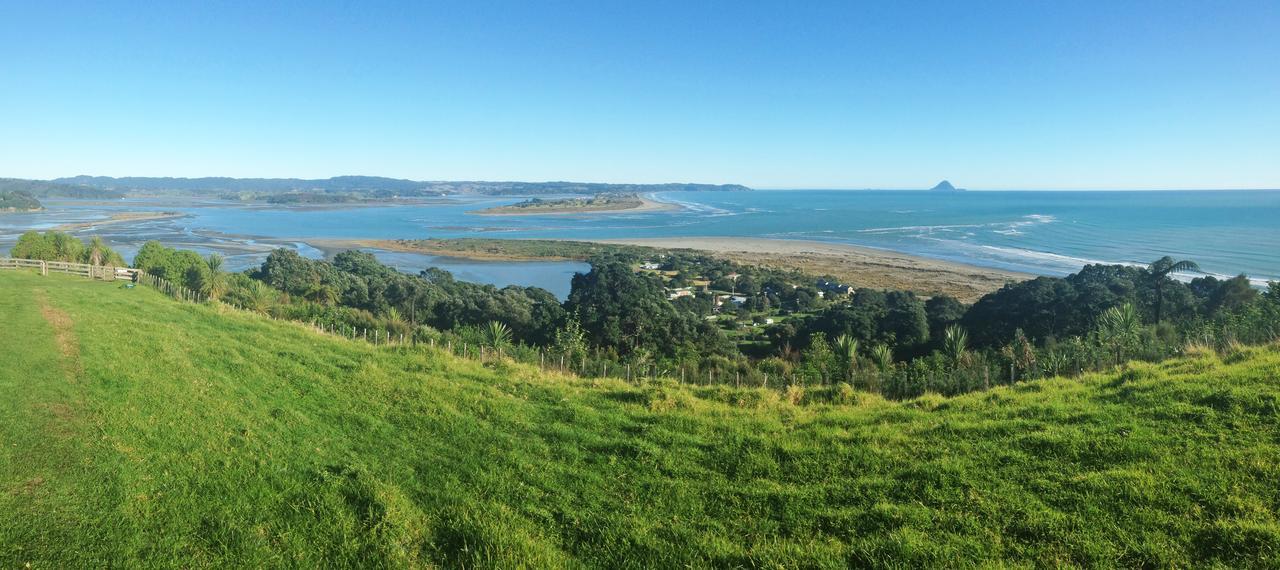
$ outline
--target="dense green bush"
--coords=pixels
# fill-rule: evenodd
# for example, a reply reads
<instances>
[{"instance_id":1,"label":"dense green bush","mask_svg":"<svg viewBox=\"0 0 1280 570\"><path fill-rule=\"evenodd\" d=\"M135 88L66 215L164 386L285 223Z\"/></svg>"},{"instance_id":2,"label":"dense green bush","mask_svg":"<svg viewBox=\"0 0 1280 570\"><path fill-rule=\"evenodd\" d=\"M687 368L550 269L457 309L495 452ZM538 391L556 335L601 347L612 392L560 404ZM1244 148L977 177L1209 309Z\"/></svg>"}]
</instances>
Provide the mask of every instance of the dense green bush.
<instances>
[{"instance_id":1,"label":"dense green bush","mask_svg":"<svg viewBox=\"0 0 1280 570\"><path fill-rule=\"evenodd\" d=\"M16 258L83 263L102 266L126 266L121 256L109 247L98 237L93 237L86 243L68 234L55 231L41 232L29 231L22 234L9 253Z\"/></svg>"}]
</instances>

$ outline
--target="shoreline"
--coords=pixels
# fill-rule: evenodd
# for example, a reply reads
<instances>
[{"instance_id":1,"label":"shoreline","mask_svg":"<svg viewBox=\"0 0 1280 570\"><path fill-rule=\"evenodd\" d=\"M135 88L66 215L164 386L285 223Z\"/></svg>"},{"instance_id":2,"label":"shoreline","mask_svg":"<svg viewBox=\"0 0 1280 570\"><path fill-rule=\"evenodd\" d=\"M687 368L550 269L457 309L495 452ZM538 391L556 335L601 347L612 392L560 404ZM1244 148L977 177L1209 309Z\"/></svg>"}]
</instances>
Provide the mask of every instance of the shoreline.
<instances>
[{"instance_id":1,"label":"shoreline","mask_svg":"<svg viewBox=\"0 0 1280 570\"><path fill-rule=\"evenodd\" d=\"M419 254L428 256L481 261L584 261L582 257L549 255L528 255L509 252L495 251L450 249L446 247L436 248L423 247L412 240L374 238L297 238L280 241L284 243L302 242L321 251L328 257L343 251L366 248L394 252ZM536 241L596 243L583 240L557 239L496 239L492 241ZM487 238L455 238L462 240L481 240Z\"/></svg>"},{"instance_id":2,"label":"shoreline","mask_svg":"<svg viewBox=\"0 0 1280 570\"><path fill-rule=\"evenodd\" d=\"M583 260L577 257L519 254L504 250L499 242L522 242L535 241L639 246L665 250L690 250L702 252L742 264L796 270L815 276L830 275L857 287L905 290L928 296L946 294L969 304L1009 283L1035 278L1033 274L984 267L853 245L806 240L741 237L703 237L580 239L492 239L486 249L450 249L448 240L420 242L386 239L335 239L331 238L297 239L329 254L347 249L369 248L436 256L493 261L566 260ZM441 247L429 247L433 242Z\"/></svg>"},{"instance_id":3,"label":"shoreline","mask_svg":"<svg viewBox=\"0 0 1280 570\"><path fill-rule=\"evenodd\" d=\"M625 213L674 211L682 208L678 205L666 202L662 202L645 197L640 197L638 205L620 208L609 208L591 209L587 208L575 209L552 209L541 211L520 212L516 211L495 211L479 210L466 212L470 214L488 216L527 216L550 215L583 215Z\"/></svg>"},{"instance_id":4,"label":"shoreline","mask_svg":"<svg viewBox=\"0 0 1280 570\"><path fill-rule=\"evenodd\" d=\"M1037 275L930 258L892 251L847 244L816 241L745 237L691 237L687 238L630 238L591 240L597 243L646 246L664 249L684 249L708 252L740 263L799 270L812 275L831 275L857 287L906 290L927 295L947 294L969 304L1009 283L1032 279Z\"/></svg>"},{"instance_id":5,"label":"shoreline","mask_svg":"<svg viewBox=\"0 0 1280 570\"><path fill-rule=\"evenodd\" d=\"M64 223L49 229L66 232L74 231L130 222L138 222L162 220L182 218L187 216L187 214L176 212L126 212L110 215L107 219L93 221Z\"/></svg>"}]
</instances>

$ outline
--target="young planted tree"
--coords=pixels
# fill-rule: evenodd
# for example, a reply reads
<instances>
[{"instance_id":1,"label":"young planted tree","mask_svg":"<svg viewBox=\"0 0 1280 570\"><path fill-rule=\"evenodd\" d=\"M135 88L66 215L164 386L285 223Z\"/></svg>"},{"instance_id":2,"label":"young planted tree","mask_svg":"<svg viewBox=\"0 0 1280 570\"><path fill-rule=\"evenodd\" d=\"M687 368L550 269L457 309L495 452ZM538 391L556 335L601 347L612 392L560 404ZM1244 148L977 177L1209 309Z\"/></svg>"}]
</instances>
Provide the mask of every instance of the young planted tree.
<instances>
[{"instance_id":1,"label":"young planted tree","mask_svg":"<svg viewBox=\"0 0 1280 570\"><path fill-rule=\"evenodd\" d=\"M1103 345L1107 347L1115 356L1115 361L1118 366L1123 360L1125 353L1133 348L1140 341L1143 326L1137 312L1131 304L1126 304L1108 309L1099 319L1098 335Z\"/></svg>"},{"instance_id":2,"label":"young planted tree","mask_svg":"<svg viewBox=\"0 0 1280 570\"><path fill-rule=\"evenodd\" d=\"M248 279L244 281L240 296L243 300L247 308L256 312L264 314L269 313L276 302L277 296L277 291L265 283L255 279Z\"/></svg>"},{"instance_id":3,"label":"young planted tree","mask_svg":"<svg viewBox=\"0 0 1280 570\"><path fill-rule=\"evenodd\" d=\"M950 325L945 328L942 347L943 353L951 364L953 368L961 368L968 365L971 360L971 354L968 347L968 335L965 329L957 325Z\"/></svg>"},{"instance_id":4,"label":"young planted tree","mask_svg":"<svg viewBox=\"0 0 1280 570\"><path fill-rule=\"evenodd\" d=\"M389 307L383 314L384 320L390 325L397 328L402 328L406 326L406 322L401 313L396 307Z\"/></svg>"},{"instance_id":5,"label":"young planted tree","mask_svg":"<svg viewBox=\"0 0 1280 570\"><path fill-rule=\"evenodd\" d=\"M99 236L93 236L90 241L84 253L84 262L97 266L112 265L117 266L124 265L122 257L105 244L105 243Z\"/></svg>"},{"instance_id":6,"label":"young planted tree","mask_svg":"<svg viewBox=\"0 0 1280 570\"><path fill-rule=\"evenodd\" d=\"M860 345L858 340L846 334L842 334L837 337L835 345L835 351L843 376L846 381L852 381L855 372L857 368L858 353Z\"/></svg>"},{"instance_id":7,"label":"young planted tree","mask_svg":"<svg viewBox=\"0 0 1280 570\"><path fill-rule=\"evenodd\" d=\"M1176 261L1167 255L1149 264L1148 271L1151 275L1155 296L1155 324L1159 325L1162 320L1162 316L1164 300L1164 285L1168 282L1170 274L1179 272L1192 271L1199 271L1200 269L1194 261L1188 260Z\"/></svg>"},{"instance_id":8,"label":"young planted tree","mask_svg":"<svg viewBox=\"0 0 1280 570\"><path fill-rule=\"evenodd\" d=\"M215 253L206 258L207 271L200 271L195 274L196 284L195 289L204 297L212 300L222 297L228 286L226 273L222 271L223 263L222 257Z\"/></svg>"},{"instance_id":9,"label":"young planted tree","mask_svg":"<svg viewBox=\"0 0 1280 570\"><path fill-rule=\"evenodd\" d=\"M511 332L507 325L498 321L489 321L484 328L484 340L486 345L490 348L500 353L510 346L512 338Z\"/></svg>"},{"instance_id":10,"label":"young planted tree","mask_svg":"<svg viewBox=\"0 0 1280 570\"><path fill-rule=\"evenodd\" d=\"M894 366L894 358L892 348L886 344L880 344L873 347L870 351L871 359L881 373L885 374L891 371Z\"/></svg>"},{"instance_id":11,"label":"young planted tree","mask_svg":"<svg viewBox=\"0 0 1280 570\"><path fill-rule=\"evenodd\" d=\"M802 358L802 367L810 379L816 379L818 384L825 384L828 380L835 363L836 356L824 334L819 332L813 334L810 338L809 346L804 352Z\"/></svg>"},{"instance_id":12,"label":"young planted tree","mask_svg":"<svg viewBox=\"0 0 1280 570\"><path fill-rule=\"evenodd\" d=\"M1036 353L1032 344L1021 328L1014 330L1014 337L1009 344L1002 347L1001 353L1008 361L1010 365L1010 382L1014 382L1020 379L1027 379L1030 372L1036 368L1037 360Z\"/></svg>"},{"instance_id":13,"label":"young planted tree","mask_svg":"<svg viewBox=\"0 0 1280 570\"><path fill-rule=\"evenodd\" d=\"M566 357L570 359L580 358L587 354L588 346L586 336L575 314L566 320L563 326L556 330L551 348L552 352Z\"/></svg>"}]
</instances>

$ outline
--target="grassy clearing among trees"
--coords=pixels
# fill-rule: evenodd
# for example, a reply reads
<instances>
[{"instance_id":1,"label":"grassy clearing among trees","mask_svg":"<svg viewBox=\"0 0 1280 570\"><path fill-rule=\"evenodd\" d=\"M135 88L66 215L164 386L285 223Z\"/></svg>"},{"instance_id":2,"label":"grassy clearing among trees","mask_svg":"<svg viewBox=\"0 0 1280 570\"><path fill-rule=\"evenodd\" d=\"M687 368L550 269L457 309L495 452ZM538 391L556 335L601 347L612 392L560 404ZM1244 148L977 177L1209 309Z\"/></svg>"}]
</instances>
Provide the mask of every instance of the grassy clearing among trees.
<instances>
[{"instance_id":1,"label":"grassy clearing among trees","mask_svg":"<svg viewBox=\"0 0 1280 570\"><path fill-rule=\"evenodd\" d=\"M991 561L1017 565L1275 567L1280 542L1280 349L1273 347L1192 353L1160 364L1131 364L1116 372L1036 381L950 398L932 395L897 403L850 391L841 404L810 402L807 393L574 379L515 364L482 365L424 348L378 347L317 334L302 326L214 306L176 303L149 289L8 271L0 275L0 521L0 567L108 566L675 567L681 566L806 567L968 565Z\"/></svg>"}]
</instances>

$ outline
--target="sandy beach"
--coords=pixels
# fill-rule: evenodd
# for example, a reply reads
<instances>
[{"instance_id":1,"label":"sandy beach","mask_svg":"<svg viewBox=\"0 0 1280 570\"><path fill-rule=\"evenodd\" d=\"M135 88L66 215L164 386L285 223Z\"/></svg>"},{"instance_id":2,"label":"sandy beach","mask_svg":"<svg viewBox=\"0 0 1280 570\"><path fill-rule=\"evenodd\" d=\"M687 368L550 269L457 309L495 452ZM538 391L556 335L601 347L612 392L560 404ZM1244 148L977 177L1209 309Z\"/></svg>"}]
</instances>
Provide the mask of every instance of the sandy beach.
<instances>
[{"instance_id":1,"label":"sandy beach","mask_svg":"<svg viewBox=\"0 0 1280 570\"><path fill-rule=\"evenodd\" d=\"M93 221L68 223L53 227L57 231L73 231L121 223L149 221L179 218L187 214L172 212L126 212L113 214L106 219Z\"/></svg>"},{"instance_id":2,"label":"sandy beach","mask_svg":"<svg viewBox=\"0 0 1280 570\"><path fill-rule=\"evenodd\" d=\"M909 290L926 295L947 294L966 302L973 302L983 295L998 289L1007 283L1031 279L1034 275L920 257L884 250L841 244L813 241L728 237L693 237L689 238L640 238L599 240L599 243L629 244L668 249L688 249L709 252L740 263L794 269L817 275L832 275L849 284L861 287Z\"/></svg>"},{"instance_id":3,"label":"sandy beach","mask_svg":"<svg viewBox=\"0 0 1280 570\"><path fill-rule=\"evenodd\" d=\"M797 270L814 275L832 275L849 284L860 287L909 290L927 296L946 294L969 303L1009 283L1030 279L1033 275L914 256L890 251L826 242L738 237L638 238L595 240L532 240L537 241L567 241L644 246L660 249L686 249L704 252L745 264ZM519 250L500 247L504 241L518 242L526 240L485 240L486 248L453 248L448 241L430 241L420 242L372 239L302 239L307 243L330 254L347 249L370 248L464 258L492 260L566 259L561 257L522 254Z\"/></svg>"},{"instance_id":4,"label":"sandy beach","mask_svg":"<svg viewBox=\"0 0 1280 570\"><path fill-rule=\"evenodd\" d=\"M535 216L552 215L559 216L649 212L655 212L679 210L679 205L663 202L641 197L639 205L617 208L573 208L552 210L510 211L494 211L480 210L469 212L477 215L492 216Z\"/></svg>"}]
</instances>

